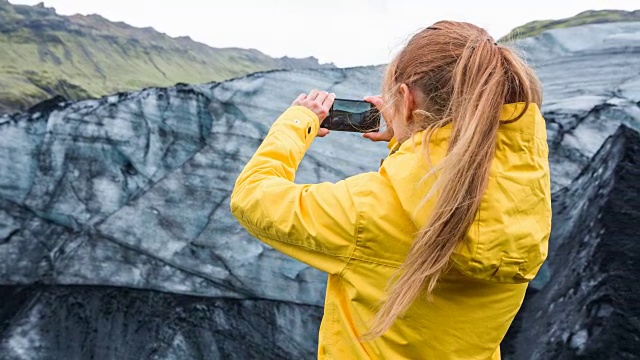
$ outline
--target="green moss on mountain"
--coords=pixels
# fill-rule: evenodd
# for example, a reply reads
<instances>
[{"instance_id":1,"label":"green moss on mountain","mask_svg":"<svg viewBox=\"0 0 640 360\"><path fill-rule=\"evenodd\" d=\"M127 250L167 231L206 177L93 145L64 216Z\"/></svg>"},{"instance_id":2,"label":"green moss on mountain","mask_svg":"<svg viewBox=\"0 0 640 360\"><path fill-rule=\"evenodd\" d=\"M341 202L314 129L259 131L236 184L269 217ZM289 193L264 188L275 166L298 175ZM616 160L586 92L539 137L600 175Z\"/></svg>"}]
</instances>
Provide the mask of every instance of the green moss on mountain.
<instances>
[{"instance_id":1,"label":"green moss on mountain","mask_svg":"<svg viewBox=\"0 0 640 360\"><path fill-rule=\"evenodd\" d=\"M578 14L573 17L556 20L542 20L534 21L513 29L510 33L499 40L500 42L511 41L528 37L536 36L546 30L560 28L572 27L589 24L617 22L629 22L640 21L640 10L633 11L613 10L602 10L598 11L590 10Z\"/></svg>"},{"instance_id":2,"label":"green moss on mountain","mask_svg":"<svg viewBox=\"0 0 640 360\"><path fill-rule=\"evenodd\" d=\"M151 28L137 28L121 22L112 22L97 15L60 16L52 9L40 5L34 6L12 5L6 0L0 0L0 86L0 112L23 110L40 101L58 95L73 99L96 97L115 92L139 89L150 86L169 86L179 82L194 83L224 80L254 72L282 68L309 67L319 67L317 59L275 59L253 49L225 48L213 48L184 37L172 38Z\"/></svg>"}]
</instances>

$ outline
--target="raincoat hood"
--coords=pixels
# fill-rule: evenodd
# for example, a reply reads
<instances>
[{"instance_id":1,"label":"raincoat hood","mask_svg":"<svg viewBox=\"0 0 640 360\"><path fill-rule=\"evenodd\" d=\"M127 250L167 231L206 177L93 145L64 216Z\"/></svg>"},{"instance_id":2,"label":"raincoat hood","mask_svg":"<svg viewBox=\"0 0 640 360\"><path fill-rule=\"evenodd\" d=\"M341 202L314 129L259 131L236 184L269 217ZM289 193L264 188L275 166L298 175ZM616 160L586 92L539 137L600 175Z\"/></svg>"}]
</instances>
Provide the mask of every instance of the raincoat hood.
<instances>
[{"instance_id":1,"label":"raincoat hood","mask_svg":"<svg viewBox=\"0 0 640 360\"><path fill-rule=\"evenodd\" d=\"M486 280L504 283L516 283L529 281L533 278L547 255L548 239L551 223L550 184L548 162L548 153L545 122L536 104L530 104L521 119L511 123L505 122L499 127L495 157L491 166L488 185L475 220L466 237L460 244L452 257L452 261L465 274ZM419 230L426 224L434 207L437 195L423 203L425 197L435 181L435 176L425 177L431 168L427 156L424 139L427 133L423 130L401 144L393 141L389 144L392 153L379 170L390 182L403 208ZM435 131L428 144L431 164L437 165L446 155L452 128L450 124ZM501 121L512 119L521 113L525 103L506 104L501 111Z\"/></svg>"}]
</instances>

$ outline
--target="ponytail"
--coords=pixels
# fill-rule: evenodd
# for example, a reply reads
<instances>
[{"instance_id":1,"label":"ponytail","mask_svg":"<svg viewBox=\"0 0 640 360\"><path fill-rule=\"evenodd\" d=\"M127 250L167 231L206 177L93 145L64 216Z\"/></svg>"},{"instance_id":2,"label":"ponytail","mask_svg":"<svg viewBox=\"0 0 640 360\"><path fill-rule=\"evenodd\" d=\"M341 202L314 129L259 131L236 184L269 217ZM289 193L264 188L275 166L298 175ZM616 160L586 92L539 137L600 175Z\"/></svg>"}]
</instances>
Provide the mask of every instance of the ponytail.
<instances>
[{"instance_id":1,"label":"ponytail","mask_svg":"<svg viewBox=\"0 0 640 360\"><path fill-rule=\"evenodd\" d=\"M435 176L435 182L422 203L437 195L435 205L426 224L417 234L406 259L390 283L386 298L362 340L372 340L384 334L423 292L429 300L442 275L447 271L450 259L458 244L462 242L477 213L488 182L489 171L494 156L501 109L505 103L521 101L538 103L541 99L539 85L532 71L508 49L496 44L484 30L467 23L441 22L416 34L388 69L383 90L390 91L403 83L415 85L427 101L412 115L418 131L425 130L425 154L430 160L428 140L437 128L452 122L452 131L446 156L425 177ZM390 102L397 101L397 94L389 95ZM518 118L526 112L525 108Z\"/></svg>"}]
</instances>

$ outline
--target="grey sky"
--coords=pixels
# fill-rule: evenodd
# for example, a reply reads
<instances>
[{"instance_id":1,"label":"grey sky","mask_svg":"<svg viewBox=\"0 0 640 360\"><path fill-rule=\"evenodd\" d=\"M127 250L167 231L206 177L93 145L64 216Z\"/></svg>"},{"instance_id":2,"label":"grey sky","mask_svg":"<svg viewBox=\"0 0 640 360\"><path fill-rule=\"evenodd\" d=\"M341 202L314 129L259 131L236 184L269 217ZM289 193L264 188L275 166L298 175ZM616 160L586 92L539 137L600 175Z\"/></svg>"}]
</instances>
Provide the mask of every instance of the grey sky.
<instances>
[{"instance_id":1,"label":"grey sky","mask_svg":"<svg viewBox=\"0 0 640 360\"><path fill-rule=\"evenodd\" d=\"M512 1L494 0L475 1L469 0L443 0L437 1L411 0L222 0L49 0L44 3L64 15L97 13L113 21L122 21L138 27L150 26L171 36L187 36L214 47L256 48L269 55L298 57L315 56L323 62L333 62L340 67L386 63L411 33L438 20L447 19L472 22L485 28L497 39L514 27L533 20L569 17L587 9L619 9L632 10L640 7L639 0L560 0ZM42 0L9 0L15 4L36 4Z\"/></svg>"}]
</instances>

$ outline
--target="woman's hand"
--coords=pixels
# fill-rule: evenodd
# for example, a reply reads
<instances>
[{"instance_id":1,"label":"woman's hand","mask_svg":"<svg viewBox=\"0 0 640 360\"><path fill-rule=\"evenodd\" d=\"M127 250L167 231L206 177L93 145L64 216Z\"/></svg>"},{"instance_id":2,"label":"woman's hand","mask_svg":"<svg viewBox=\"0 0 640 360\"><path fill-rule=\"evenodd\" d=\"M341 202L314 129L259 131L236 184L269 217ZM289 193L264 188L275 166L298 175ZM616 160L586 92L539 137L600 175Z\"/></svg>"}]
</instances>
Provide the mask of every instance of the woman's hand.
<instances>
[{"instance_id":1,"label":"woman's hand","mask_svg":"<svg viewBox=\"0 0 640 360\"><path fill-rule=\"evenodd\" d=\"M321 124L328 114L335 99L336 95L333 93L330 94L324 91L319 91L315 89L308 94L301 93L292 104L292 106L305 106L317 115ZM317 135L319 137L323 137L329 134L329 129L319 128Z\"/></svg>"},{"instance_id":2,"label":"woman's hand","mask_svg":"<svg viewBox=\"0 0 640 360\"><path fill-rule=\"evenodd\" d=\"M369 96L364 98L364 101L370 102L372 104L379 110L386 123L386 127L384 131L378 132L364 133L362 136L369 139L373 141L389 141L393 138L394 134L392 124L391 116L388 112L385 106L384 101L381 96L377 95L378 96Z\"/></svg>"}]
</instances>

